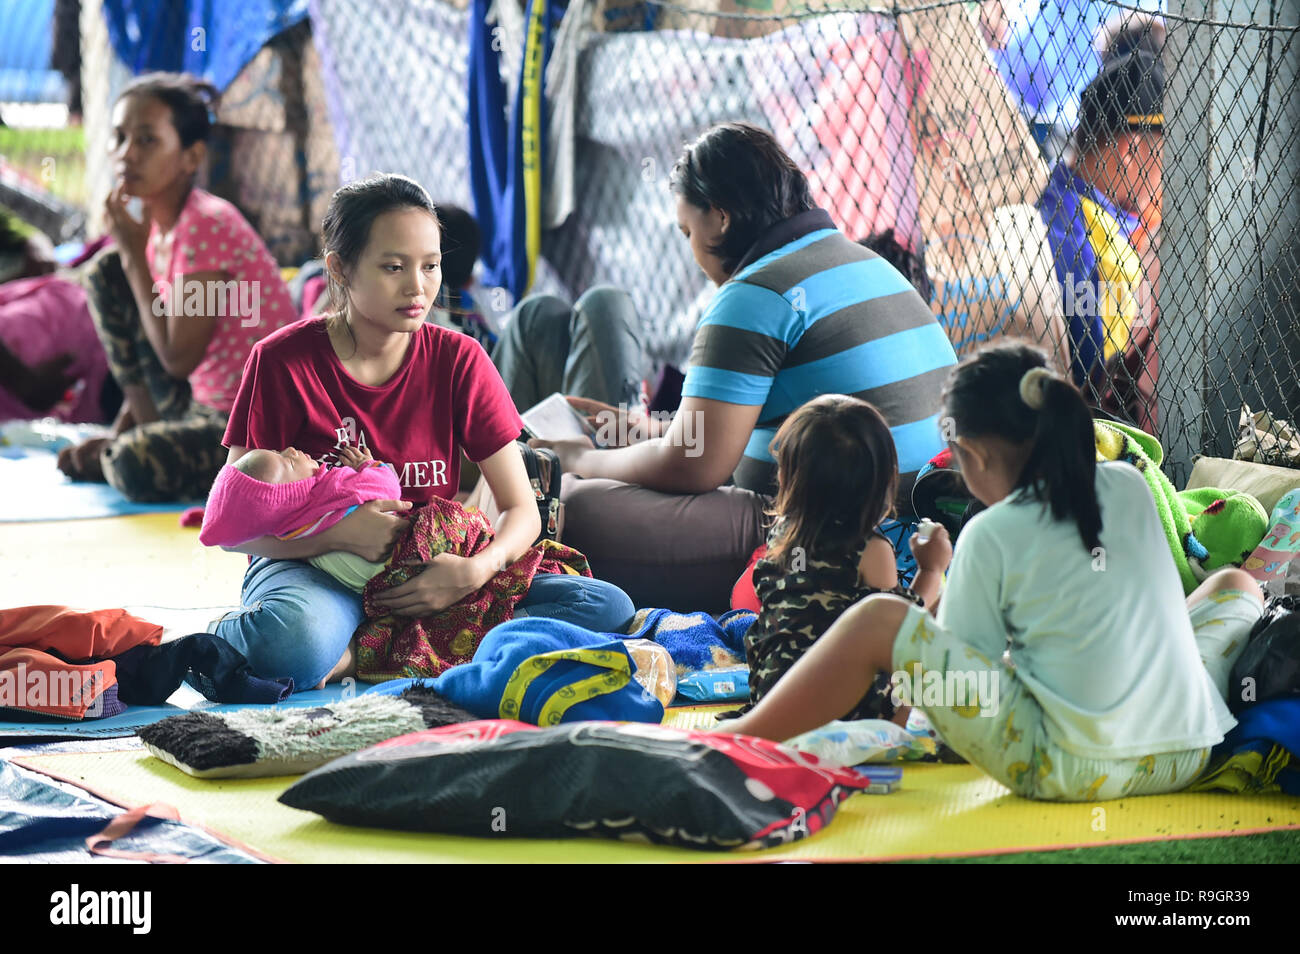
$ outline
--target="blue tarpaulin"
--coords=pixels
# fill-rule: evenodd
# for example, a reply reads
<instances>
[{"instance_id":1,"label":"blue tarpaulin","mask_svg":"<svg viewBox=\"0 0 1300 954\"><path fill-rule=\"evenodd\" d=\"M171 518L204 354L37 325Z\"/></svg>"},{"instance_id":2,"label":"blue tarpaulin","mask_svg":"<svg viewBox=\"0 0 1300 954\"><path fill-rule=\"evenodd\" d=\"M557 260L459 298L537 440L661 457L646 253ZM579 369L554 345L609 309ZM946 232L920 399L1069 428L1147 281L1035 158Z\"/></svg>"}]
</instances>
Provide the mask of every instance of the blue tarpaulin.
<instances>
[{"instance_id":1,"label":"blue tarpaulin","mask_svg":"<svg viewBox=\"0 0 1300 954\"><path fill-rule=\"evenodd\" d=\"M119 58L136 74L154 71L188 72L203 77L223 90L270 39L308 17L308 0L242 0L236 3L210 0L102 0L111 45Z\"/></svg>"},{"instance_id":2,"label":"blue tarpaulin","mask_svg":"<svg viewBox=\"0 0 1300 954\"><path fill-rule=\"evenodd\" d=\"M0 77L0 102L62 102L64 98L64 80L61 74L51 68L54 0L0 0Z\"/></svg>"},{"instance_id":3,"label":"blue tarpaulin","mask_svg":"<svg viewBox=\"0 0 1300 954\"><path fill-rule=\"evenodd\" d=\"M117 860L94 855L87 849L86 839L103 831L124 810L93 795L0 759L0 860L28 863L84 863ZM112 845L118 851L137 853L142 857L168 855L209 863L261 863L259 859L221 842L216 837L182 822L148 817Z\"/></svg>"},{"instance_id":4,"label":"blue tarpaulin","mask_svg":"<svg viewBox=\"0 0 1300 954\"><path fill-rule=\"evenodd\" d=\"M1008 4L1009 33L1005 49L992 51L998 67L1009 87L1020 101L1024 114L1034 122L1058 125L1067 130L1075 125L1080 96L1084 88L1099 71L1101 60L1093 48L1094 36L1103 24L1113 16L1124 13L1127 7L1095 0L1021 0L1019 6ZM1155 14L1163 12L1164 0L1136 0L1131 5Z\"/></svg>"}]
</instances>

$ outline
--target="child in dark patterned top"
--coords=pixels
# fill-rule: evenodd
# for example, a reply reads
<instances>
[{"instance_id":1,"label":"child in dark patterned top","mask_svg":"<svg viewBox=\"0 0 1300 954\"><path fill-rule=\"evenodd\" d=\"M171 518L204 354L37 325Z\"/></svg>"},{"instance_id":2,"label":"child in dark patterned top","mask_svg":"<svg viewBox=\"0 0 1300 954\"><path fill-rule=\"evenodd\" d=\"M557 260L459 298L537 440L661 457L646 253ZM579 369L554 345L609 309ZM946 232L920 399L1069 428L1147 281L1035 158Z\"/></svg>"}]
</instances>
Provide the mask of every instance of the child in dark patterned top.
<instances>
[{"instance_id":1,"label":"child in dark patterned top","mask_svg":"<svg viewBox=\"0 0 1300 954\"><path fill-rule=\"evenodd\" d=\"M914 534L910 541L919 569L911 589L899 585L893 547L875 528L892 513L898 477L897 458L889 426L875 406L856 398L843 395L823 395L803 405L786 419L770 448L777 463L779 489L770 514L775 518L764 557L756 564L753 582L762 610L744 640L750 669L750 702L741 712L751 710L847 608L872 593L891 592L923 605L937 600L942 574L951 556L951 545L943 528L935 529L923 545ZM889 674L881 672L861 702L839 718L846 720L877 718L906 720L906 710L896 710L890 699Z\"/></svg>"}]
</instances>

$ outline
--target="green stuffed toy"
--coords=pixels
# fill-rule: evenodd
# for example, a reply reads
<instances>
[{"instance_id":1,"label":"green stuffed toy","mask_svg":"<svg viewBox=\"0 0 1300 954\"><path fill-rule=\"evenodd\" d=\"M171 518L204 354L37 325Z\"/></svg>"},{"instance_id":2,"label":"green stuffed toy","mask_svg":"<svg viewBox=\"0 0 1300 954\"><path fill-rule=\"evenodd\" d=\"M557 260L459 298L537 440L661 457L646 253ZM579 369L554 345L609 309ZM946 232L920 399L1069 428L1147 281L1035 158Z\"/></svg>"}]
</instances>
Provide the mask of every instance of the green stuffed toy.
<instances>
[{"instance_id":1,"label":"green stuffed toy","mask_svg":"<svg viewBox=\"0 0 1300 954\"><path fill-rule=\"evenodd\" d=\"M1159 518L1186 594L1190 594L1209 573L1224 566L1241 564L1261 541L1267 528L1268 514L1254 497L1244 492L1207 488L1178 492L1160 468L1164 451L1155 437L1130 425L1098 419L1094 423L1098 461L1125 461L1138 469L1152 493Z\"/></svg>"},{"instance_id":2,"label":"green stuffed toy","mask_svg":"<svg viewBox=\"0 0 1300 954\"><path fill-rule=\"evenodd\" d=\"M1211 572L1225 566L1241 566L1261 542L1268 527L1269 515L1253 495L1241 491L1199 488L1180 492L1179 497L1185 504L1190 520L1193 537L1207 550L1207 556L1202 561L1189 560L1193 574L1202 579Z\"/></svg>"}]
</instances>

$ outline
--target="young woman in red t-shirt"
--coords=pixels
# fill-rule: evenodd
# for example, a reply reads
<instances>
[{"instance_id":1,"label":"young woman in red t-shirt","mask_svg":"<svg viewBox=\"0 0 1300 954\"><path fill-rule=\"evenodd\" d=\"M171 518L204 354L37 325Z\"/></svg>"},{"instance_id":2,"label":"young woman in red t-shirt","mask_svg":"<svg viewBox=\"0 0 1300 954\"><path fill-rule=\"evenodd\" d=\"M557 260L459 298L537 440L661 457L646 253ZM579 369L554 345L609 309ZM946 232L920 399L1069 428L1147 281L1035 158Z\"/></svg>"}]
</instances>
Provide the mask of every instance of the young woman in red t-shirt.
<instances>
[{"instance_id":1,"label":"young woman in red t-shirt","mask_svg":"<svg viewBox=\"0 0 1300 954\"><path fill-rule=\"evenodd\" d=\"M266 337L250 353L224 440L232 463L251 449L297 448L325 464L345 446L363 448L398 469L404 499L367 502L326 532L303 539L260 538L237 549L255 556L244 579L242 609L220 620L213 630L243 652L256 672L267 677L292 677L301 689L348 675L354 667L350 637L363 618L359 597L303 559L341 549L375 561L390 551L404 522L399 514L436 496L451 498L458 489L461 452L477 463L501 511L493 543L471 559L442 553L413 579L388 591L386 605L399 615L417 616L441 610L480 588L500 567L517 559L541 532L535 500L515 441L523 425L502 380L477 340L424 321L441 285L440 227L432 202L422 186L402 176L382 175L351 183L336 192L323 224L332 310L327 317L301 320ZM615 586L586 577L537 576L518 613L559 618L599 631L620 631L634 612L629 598Z\"/></svg>"}]
</instances>

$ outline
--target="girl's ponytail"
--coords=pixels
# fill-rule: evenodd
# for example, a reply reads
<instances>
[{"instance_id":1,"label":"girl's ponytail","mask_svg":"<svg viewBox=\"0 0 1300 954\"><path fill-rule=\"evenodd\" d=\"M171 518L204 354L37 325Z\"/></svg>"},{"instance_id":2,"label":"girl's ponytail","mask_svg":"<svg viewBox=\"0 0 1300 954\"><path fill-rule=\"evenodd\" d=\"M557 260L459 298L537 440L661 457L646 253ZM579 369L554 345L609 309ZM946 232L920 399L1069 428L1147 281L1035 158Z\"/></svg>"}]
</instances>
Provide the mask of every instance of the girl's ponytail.
<instances>
[{"instance_id":1,"label":"girl's ponytail","mask_svg":"<svg viewBox=\"0 0 1300 954\"><path fill-rule=\"evenodd\" d=\"M1077 389L1045 368L1032 368L1022 376L1019 388L1021 398L1037 415L1037 423L1032 440L1032 449L1021 474L1021 485L1032 487L1049 506L1054 517L1061 520L1074 519L1085 546L1091 551L1100 547L1101 515L1095 492L1096 453L1092 417Z\"/></svg>"},{"instance_id":2,"label":"girl's ponytail","mask_svg":"<svg viewBox=\"0 0 1300 954\"><path fill-rule=\"evenodd\" d=\"M1091 551L1099 547L1102 522L1095 486L1096 456L1092 417L1077 387L1049 370L1046 355L1039 349L1021 341L1007 340L984 348L958 365L945 391L945 413L958 435L1000 437L1016 445L1028 445L1030 451L1015 487L1025 488L1048 506L1055 519L1075 521L1083 543Z\"/></svg>"}]
</instances>

